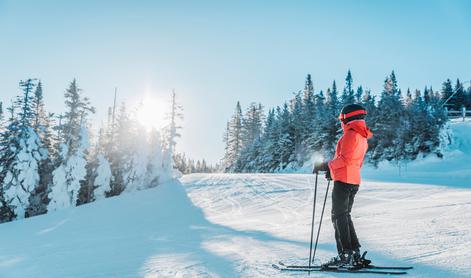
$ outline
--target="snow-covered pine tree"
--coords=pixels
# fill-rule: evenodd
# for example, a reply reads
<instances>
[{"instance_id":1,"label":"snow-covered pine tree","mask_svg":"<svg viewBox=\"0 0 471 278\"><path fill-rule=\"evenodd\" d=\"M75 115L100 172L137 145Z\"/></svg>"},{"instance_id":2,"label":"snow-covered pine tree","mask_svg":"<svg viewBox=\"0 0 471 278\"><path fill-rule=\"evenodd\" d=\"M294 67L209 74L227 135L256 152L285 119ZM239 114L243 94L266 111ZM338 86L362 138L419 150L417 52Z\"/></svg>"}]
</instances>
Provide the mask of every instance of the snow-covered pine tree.
<instances>
[{"instance_id":1,"label":"snow-covered pine tree","mask_svg":"<svg viewBox=\"0 0 471 278\"><path fill-rule=\"evenodd\" d=\"M261 104L251 103L242 119L242 129L241 133L242 139L242 143L243 147L239 156L237 160L236 165L235 171L237 172L256 171L257 166L256 164L257 154L259 151L259 145L254 143L261 139L264 117L263 108Z\"/></svg>"},{"instance_id":2,"label":"snow-covered pine tree","mask_svg":"<svg viewBox=\"0 0 471 278\"><path fill-rule=\"evenodd\" d=\"M128 159L125 163L124 166L123 178L124 182L124 190L127 192L131 192L143 189L145 185L147 169L149 160L148 159L149 145L147 135L147 131L145 127L139 123L131 119L132 123L130 132L127 135L131 141L130 144L130 151Z\"/></svg>"},{"instance_id":3,"label":"snow-covered pine tree","mask_svg":"<svg viewBox=\"0 0 471 278\"><path fill-rule=\"evenodd\" d=\"M99 131L98 141L93 149L86 167L86 177L81 181L80 186L79 197L77 205L80 205L92 202L106 197L106 193L112 190L110 186L112 177L110 164L108 160L105 156L105 149L106 143L105 139L106 135L102 127Z\"/></svg>"},{"instance_id":4,"label":"snow-covered pine tree","mask_svg":"<svg viewBox=\"0 0 471 278\"><path fill-rule=\"evenodd\" d=\"M406 161L412 160L416 158L418 153L418 145L420 144L420 140L419 136L415 136L415 132L418 128L422 131L421 127L416 125L419 122L423 121L425 114L421 113L424 102L420 94L420 91L416 90L415 96L413 99L410 89L408 88L406 93L406 97L404 103L405 108L404 115L402 123L402 133L398 135L401 136L404 144L402 159Z\"/></svg>"},{"instance_id":5,"label":"snow-covered pine tree","mask_svg":"<svg viewBox=\"0 0 471 278\"><path fill-rule=\"evenodd\" d=\"M456 96L452 96L454 91L453 92L453 88L452 83L450 79L447 79L444 83L443 81L441 92L442 101L445 103L445 101L447 101L445 105L449 110L453 110L453 109L456 105Z\"/></svg>"},{"instance_id":6,"label":"snow-covered pine tree","mask_svg":"<svg viewBox=\"0 0 471 278\"><path fill-rule=\"evenodd\" d=\"M312 147L311 140L314 136L315 131L316 105L316 97L312 80L309 73L307 76L303 93L303 123L301 124L304 128L303 129L302 139L304 147L307 151L306 154L308 154L309 150L313 151Z\"/></svg>"},{"instance_id":7,"label":"snow-covered pine tree","mask_svg":"<svg viewBox=\"0 0 471 278\"><path fill-rule=\"evenodd\" d=\"M231 119L229 123L227 134L227 149L224 158L225 172L233 172L236 168L236 164L241 152L243 148L242 122L243 120L242 109L240 103L241 102L237 102L235 112Z\"/></svg>"},{"instance_id":8,"label":"snow-covered pine tree","mask_svg":"<svg viewBox=\"0 0 471 278\"><path fill-rule=\"evenodd\" d=\"M277 109L277 120L279 124L277 127L279 135L278 140L278 145L279 147L278 152L280 157L279 161L278 170L283 170L293 162L294 162L293 156L295 149L294 139L292 127L293 127L291 119L292 118L290 113L288 104L284 102L283 109Z\"/></svg>"},{"instance_id":9,"label":"snow-covered pine tree","mask_svg":"<svg viewBox=\"0 0 471 278\"><path fill-rule=\"evenodd\" d=\"M106 198L106 193L111 191L111 182L112 174L110 164L107 158L102 154L98 154L96 157L97 162L97 166L95 170L96 176L95 175L93 197L94 201Z\"/></svg>"},{"instance_id":10,"label":"snow-covered pine tree","mask_svg":"<svg viewBox=\"0 0 471 278\"><path fill-rule=\"evenodd\" d=\"M15 106L12 102L11 106L7 108L9 115L8 124L0 134L0 200L1 204L0 211L0 223L11 221L15 218L15 214L13 209L6 198L4 189L3 184L11 166L13 164L16 147L14 146L15 141L12 141L12 138L16 138L18 134L18 120L16 117Z\"/></svg>"},{"instance_id":11,"label":"snow-covered pine tree","mask_svg":"<svg viewBox=\"0 0 471 278\"><path fill-rule=\"evenodd\" d=\"M342 105L344 106L346 105L355 103L355 95L353 87L353 80L352 75L350 70L349 69L345 80L345 86L342 95L341 99L342 101Z\"/></svg>"},{"instance_id":12,"label":"snow-covered pine tree","mask_svg":"<svg viewBox=\"0 0 471 278\"><path fill-rule=\"evenodd\" d=\"M167 175L168 171L165 171L164 167L163 154L163 146L160 132L154 129L151 132L149 143L150 144L149 148L147 169L145 187L150 188L157 186L161 182L168 180L169 176Z\"/></svg>"},{"instance_id":13,"label":"snow-covered pine tree","mask_svg":"<svg viewBox=\"0 0 471 278\"><path fill-rule=\"evenodd\" d=\"M35 87L35 80L30 79L20 82L20 86L24 94L17 97L13 107L17 107L18 113L12 116L12 120L7 128L10 137L6 139L5 145L9 150L4 153L5 157L1 160L10 162L5 165L4 174L2 180L2 189L5 202L11 209L14 214L14 218L24 218L30 205L30 199L31 193L35 190L39 183L39 166L41 162L47 155L47 151L43 148L38 135L33 128L33 121L35 118L35 113L33 105L33 91Z\"/></svg>"},{"instance_id":14,"label":"snow-covered pine tree","mask_svg":"<svg viewBox=\"0 0 471 278\"><path fill-rule=\"evenodd\" d=\"M255 140L260 138L262 131L264 119L264 115L263 108L261 104L251 103L246 112L243 118L242 123L242 144L245 146L252 144Z\"/></svg>"},{"instance_id":15,"label":"snow-covered pine tree","mask_svg":"<svg viewBox=\"0 0 471 278\"><path fill-rule=\"evenodd\" d=\"M389 161L401 159L403 147L402 137L399 134L403 133L402 124L404 113L404 106L401 100L401 93L398 87L394 71L385 79L384 88L378 106L380 110L381 116L376 119L376 131L372 141L374 140L376 148L372 150L371 159L374 164L384 159Z\"/></svg>"},{"instance_id":16,"label":"snow-covered pine tree","mask_svg":"<svg viewBox=\"0 0 471 278\"><path fill-rule=\"evenodd\" d=\"M165 169L170 173L173 169L173 156L175 149L177 137L178 139L181 135L179 134L179 130L182 127L178 125L178 121L183 119L183 107L177 103L175 90L172 90L171 101L171 108L170 112L168 116L170 120L170 124L166 130L165 142L166 148L164 152L164 156L163 163Z\"/></svg>"},{"instance_id":17,"label":"snow-covered pine tree","mask_svg":"<svg viewBox=\"0 0 471 278\"><path fill-rule=\"evenodd\" d=\"M78 88L76 80L74 79L65 93L65 102L67 109L64 115L64 121L59 128L61 129L61 136L58 164L57 168L53 172L53 184L52 189L48 196L50 200L48 210L52 211L68 207L77 205L79 197L80 186L84 183L87 173L87 163L89 143L89 134L86 126L87 122L87 117L89 113L94 113L95 109L91 106L88 98L82 96L81 89Z\"/></svg>"},{"instance_id":18,"label":"snow-covered pine tree","mask_svg":"<svg viewBox=\"0 0 471 278\"><path fill-rule=\"evenodd\" d=\"M63 161L58 168L53 171L53 184L51 192L49 194L50 202L48 206L48 211L53 211L79 204L79 195L81 187L86 180L87 172L87 154L89 146L88 130L84 126L79 130L78 141L73 152L72 153L66 144L62 144L61 149L60 156Z\"/></svg>"},{"instance_id":19,"label":"snow-covered pine tree","mask_svg":"<svg viewBox=\"0 0 471 278\"><path fill-rule=\"evenodd\" d=\"M377 117L382 115L380 115L376 106L376 101L375 96L372 95L370 90L365 90L364 95L363 93L362 101L360 102L365 108L368 114L367 113L366 120L367 126L375 133L376 129L376 125ZM369 147L368 146L368 151L366 155L367 159L367 161L370 161L371 153L372 155L372 150L376 149L377 142L373 136L374 139L370 139L368 143Z\"/></svg>"},{"instance_id":20,"label":"snow-covered pine tree","mask_svg":"<svg viewBox=\"0 0 471 278\"><path fill-rule=\"evenodd\" d=\"M335 151L335 146L338 139L341 134L341 127L338 118L341 108L341 104L338 98L338 93L336 84L335 79L332 84L332 88L327 91L326 101L325 104L325 108L322 107L322 101L318 100L319 112L316 116L317 120L317 130L318 138L316 144L315 143L316 150L322 150L326 157L326 159L330 159Z\"/></svg>"},{"instance_id":21,"label":"snow-covered pine tree","mask_svg":"<svg viewBox=\"0 0 471 278\"><path fill-rule=\"evenodd\" d=\"M306 137L304 125L306 123L304 111L303 106L303 100L301 96L301 92L298 92L295 96L295 98L291 100L290 107L290 117L291 115L289 131L293 134L291 134L294 145L293 151L289 160L294 162L296 164L292 167L300 167L304 161L307 147L303 144Z\"/></svg>"},{"instance_id":22,"label":"snow-covered pine tree","mask_svg":"<svg viewBox=\"0 0 471 278\"><path fill-rule=\"evenodd\" d=\"M355 102L357 103L361 103L363 99L363 97L364 91L362 86L361 85L357 88L355 96Z\"/></svg>"},{"instance_id":23,"label":"snow-covered pine tree","mask_svg":"<svg viewBox=\"0 0 471 278\"><path fill-rule=\"evenodd\" d=\"M30 205L27 209L26 214L27 217L43 214L47 212L47 206L49 202L48 195L52 182L52 173L53 167L52 156L54 153L51 125L51 119L54 115L46 113L45 104L44 106L42 83L39 81L36 87L32 101L32 108L34 112L33 128L40 140L43 147L41 150L43 151L42 158L39 162L38 168L39 176L39 183L30 196Z\"/></svg>"},{"instance_id":24,"label":"snow-covered pine tree","mask_svg":"<svg viewBox=\"0 0 471 278\"><path fill-rule=\"evenodd\" d=\"M178 153L174 154L174 160L175 164L174 167L183 174L188 174L187 163L187 159L185 153Z\"/></svg>"},{"instance_id":25,"label":"snow-covered pine tree","mask_svg":"<svg viewBox=\"0 0 471 278\"><path fill-rule=\"evenodd\" d=\"M278 122L277 122L274 109L270 109L267 118L261 142L262 146L260 155L259 160L259 165L258 170L261 172L271 172L278 168L281 162L281 158L278 154L279 144L279 138L280 134L278 131Z\"/></svg>"},{"instance_id":26,"label":"snow-covered pine tree","mask_svg":"<svg viewBox=\"0 0 471 278\"><path fill-rule=\"evenodd\" d=\"M462 109L465 105L466 98L465 94L465 90L462 83L457 78L454 90L455 94L454 98L455 102L454 106L451 108L456 111L461 111Z\"/></svg>"}]
</instances>

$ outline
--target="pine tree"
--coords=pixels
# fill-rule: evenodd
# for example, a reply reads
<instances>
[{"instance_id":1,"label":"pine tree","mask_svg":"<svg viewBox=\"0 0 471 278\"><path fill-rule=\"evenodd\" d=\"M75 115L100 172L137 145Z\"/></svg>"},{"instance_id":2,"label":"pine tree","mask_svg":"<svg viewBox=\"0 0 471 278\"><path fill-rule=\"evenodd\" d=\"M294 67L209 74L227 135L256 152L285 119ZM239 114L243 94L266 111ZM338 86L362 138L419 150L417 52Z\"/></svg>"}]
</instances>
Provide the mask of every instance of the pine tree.
<instances>
[{"instance_id":1,"label":"pine tree","mask_svg":"<svg viewBox=\"0 0 471 278\"><path fill-rule=\"evenodd\" d=\"M455 95L454 97L453 94L453 90L452 83L450 79L447 79L442 85L441 95L442 97L443 103L445 103L445 108L446 106L449 110L453 110L453 109L456 105Z\"/></svg>"},{"instance_id":2,"label":"pine tree","mask_svg":"<svg viewBox=\"0 0 471 278\"><path fill-rule=\"evenodd\" d=\"M170 124L168 128L165 142L167 147L164 154L164 167L170 172L173 168L173 159L172 159L175 149L176 143L176 139L182 136L177 132L182 127L178 125L177 121L183 119L182 106L177 103L176 98L176 94L173 89L171 100L171 110L169 116L170 120Z\"/></svg>"},{"instance_id":3,"label":"pine tree","mask_svg":"<svg viewBox=\"0 0 471 278\"><path fill-rule=\"evenodd\" d=\"M302 136L302 140L304 147L306 150L306 156L308 152L313 150L312 145L312 139L314 136L316 125L316 112L317 114L316 105L316 97L312 83L311 76L312 75L308 74L304 90L303 105L302 104L303 110L303 123L299 123L303 128Z\"/></svg>"},{"instance_id":4,"label":"pine tree","mask_svg":"<svg viewBox=\"0 0 471 278\"><path fill-rule=\"evenodd\" d=\"M252 103L246 111L245 115L243 116L242 121L241 139L243 148L241 150L236 162L236 167L234 170L237 172L255 171L255 159L257 159L257 152L255 142L261 139L264 117L263 108L261 104Z\"/></svg>"},{"instance_id":5,"label":"pine tree","mask_svg":"<svg viewBox=\"0 0 471 278\"><path fill-rule=\"evenodd\" d=\"M124 183L126 192L132 192L138 190L144 189L145 187L146 176L148 164L149 163L148 158L149 146L146 134L147 134L145 127L135 121L133 124L134 127L132 133L128 134L129 137L133 138L132 140L130 156L129 160L126 162L124 174Z\"/></svg>"},{"instance_id":6,"label":"pine tree","mask_svg":"<svg viewBox=\"0 0 471 278\"><path fill-rule=\"evenodd\" d=\"M96 158L97 162L97 166L95 170L96 174L94 182L93 200L100 200L105 198L107 193L111 190L111 184L112 174L110 164L106 157L102 154L98 154Z\"/></svg>"},{"instance_id":7,"label":"pine tree","mask_svg":"<svg viewBox=\"0 0 471 278\"><path fill-rule=\"evenodd\" d=\"M295 98L291 101L290 110L290 114L291 118L289 122L290 124L289 130L290 130L292 138L294 145L292 156L289 160L297 163L297 167L301 166L303 161L306 154L306 146L304 145L307 134L303 124L306 122L305 117L303 106L303 100L300 93L296 93Z\"/></svg>"},{"instance_id":8,"label":"pine tree","mask_svg":"<svg viewBox=\"0 0 471 278\"><path fill-rule=\"evenodd\" d=\"M240 102L237 102L235 112L231 119L229 123L229 127L227 137L227 143L228 147L224 158L225 172L233 172L237 167L236 163L238 159L243 148L243 144L242 125L243 117Z\"/></svg>"},{"instance_id":9,"label":"pine tree","mask_svg":"<svg viewBox=\"0 0 471 278\"><path fill-rule=\"evenodd\" d=\"M75 78L64 95L67 109L64 118L65 122L59 127L61 131L60 146L58 164L57 168L53 171L53 184L52 189L48 196L50 200L48 210L56 210L67 207L77 205L79 203L79 194L81 186L88 184L85 179L87 175L87 163L89 143L89 134L86 126L88 114L96 112L90 104L88 98L82 96L81 91L78 87Z\"/></svg>"},{"instance_id":10,"label":"pine tree","mask_svg":"<svg viewBox=\"0 0 471 278\"><path fill-rule=\"evenodd\" d=\"M455 93L454 98L455 103L452 109L456 111L461 111L462 109L465 105L466 98L465 94L465 90L462 83L461 83L459 79L457 79L454 90Z\"/></svg>"},{"instance_id":11,"label":"pine tree","mask_svg":"<svg viewBox=\"0 0 471 278\"><path fill-rule=\"evenodd\" d=\"M355 102L357 103L361 103L363 99L363 95L364 91L362 86L359 86L357 89L355 96Z\"/></svg>"},{"instance_id":12,"label":"pine tree","mask_svg":"<svg viewBox=\"0 0 471 278\"><path fill-rule=\"evenodd\" d=\"M464 104L467 110L471 110L471 82L465 93L465 102Z\"/></svg>"},{"instance_id":13,"label":"pine tree","mask_svg":"<svg viewBox=\"0 0 471 278\"><path fill-rule=\"evenodd\" d=\"M277 109L277 120L279 124L277 127L279 135L278 140L278 144L279 148L278 150L280 158L279 161L278 170L283 170L294 161L293 155L295 151L294 134L293 126L291 120L292 118L287 103L284 103L282 111L281 109Z\"/></svg>"},{"instance_id":14,"label":"pine tree","mask_svg":"<svg viewBox=\"0 0 471 278\"><path fill-rule=\"evenodd\" d=\"M164 171L163 151L162 153L163 147L160 133L156 130L152 130L151 134L150 143L150 148L148 160L146 179L146 186L149 188L157 186L160 182L165 181L169 177L164 176L165 170ZM177 164L173 166L177 169ZM174 159L171 160L175 161Z\"/></svg>"},{"instance_id":15,"label":"pine tree","mask_svg":"<svg viewBox=\"0 0 471 278\"><path fill-rule=\"evenodd\" d=\"M376 148L372 150L371 159L373 163L376 163L383 159L390 161L393 160L398 161L403 155L404 143L401 136L396 136L403 131L402 126L404 111L404 107L401 98L401 93L398 88L394 70L386 79L384 83L384 88L378 106L381 110L381 117L376 118L375 135L373 138Z\"/></svg>"},{"instance_id":16,"label":"pine tree","mask_svg":"<svg viewBox=\"0 0 471 278\"><path fill-rule=\"evenodd\" d=\"M126 106L122 102L116 121L116 126L114 127L115 133L113 139L113 148L110 146L105 148L105 152L107 155L111 165L110 165L112 174L111 183L111 190L107 193L107 197L116 196L120 195L125 189L127 181L126 182L125 177L130 170L131 165L130 164L135 136L132 128L134 124L131 120L127 112Z\"/></svg>"},{"instance_id":17,"label":"pine tree","mask_svg":"<svg viewBox=\"0 0 471 278\"><path fill-rule=\"evenodd\" d=\"M27 217L43 214L47 212L47 205L49 202L48 195L52 182L52 176L51 174L53 169L52 154L54 154L51 126L51 119L53 115L47 113L44 105L43 96L42 83L38 81L32 101L32 106L35 116L33 120L33 128L39 139L43 148L39 149L42 151L42 158L39 162L38 168L39 178L39 183L30 196L30 205L27 209L26 214Z\"/></svg>"},{"instance_id":18,"label":"pine tree","mask_svg":"<svg viewBox=\"0 0 471 278\"><path fill-rule=\"evenodd\" d=\"M281 158L278 155L279 144L279 140L278 123L275 117L275 110L271 109L268 114L264 130L263 135L262 141L263 143L259 159L259 167L257 167L260 172L272 172L277 169L281 162Z\"/></svg>"},{"instance_id":19,"label":"pine tree","mask_svg":"<svg viewBox=\"0 0 471 278\"><path fill-rule=\"evenodd\" d=\"M17 107L13 104L8 108L9 116L9 123L1 133L0 142L0 188L0 199L1 203L0 212L0 223L11 221L15 218L15 214L14 209L10 205L10 200L5 194L5 187L3 186L4 182L12 179L10 171L14 162L16 146L16 141L12 138L17 138L18 134L18 119L16 118L15 109Z\"/></svg>"},{"instance_id":20,"label":"pine tree","mask_svg":"<svg viewBox=\"0 0 471 278\"><path fill-rule=\"evenodd\" d=\"M251 103L242 119L242 128L241 132L242 140L242 145L247 146L251 145L255 140L260 138L262 131L264 117L263 112L263 108L261 104Z\"/></svg>"},{"instance_id":21,"label":"pine tree","mask_svg":"<svg viewBox=\"0 0 471 278\"><path fill-rule=\"evenodd\" d=\"M7 127L9 138L5 138L4 146L10 150L6 150L1 160L9 162L4 167L2 177L2 188L3 196L7 206L9 206L14 215L13 217L20 218L27 216L26 210L30 207L30 201L31 193L35 190L39 183L39 165L41 161L47 153L43 148L38 135L33 128L33 121L36 116L33 107L33 91L35 87L35 80L30 79L20 82L20 86L24 94L17 97L12 108L12 115L15 108L18 107L18 115L13 115L9 126Z\"/></svg>"},{"instance_id":22,"label":"pine tree","mask_svg":"<svg viewBox=\"0 0 471 278\"><path fill-rule=\"evenodd\" d=\"M331 157L335 151L335 146L337 141L341 134L341 128L340 123L337 119L341 109L341 105L338 99L338 94L335 80L334 82L333 80L332 89L328 90L326 103L322 113L318 113L318 134L322 134L319 137L319 141L317 145L317 150L323 150L322 152L326 154L327 157Z\"/></svg>"},{"instance_id":23,"label":"pine tree","mask_svg":"<svg viewBox=\"0 0 471 278\"><path fill-rule=\"evenodd\" d=\"M353 80L352 75L350 70L349 69L345 80L346 81L344 89L342 95L342 102L343 106L350 104L353 104L355 101L355 95L353 87Z\"/></svg>"},{"instance_id":24,"label":"pine tree","mask_svg":"<svg viewBox=\"0 0 471 278\"><path fill-rule=\"evenodd\" d=\"M53 184L52 189L49 195L50 202L48 206L48 211L53 211L72 206L82 203L79 200L79 194L87 176L87 153L89 145L88 130L83 126L79 131L79 132L74 152L71 152L67 144L62 144L60 155L63 162L53 172Z\"/></svg>"}]
</instances>

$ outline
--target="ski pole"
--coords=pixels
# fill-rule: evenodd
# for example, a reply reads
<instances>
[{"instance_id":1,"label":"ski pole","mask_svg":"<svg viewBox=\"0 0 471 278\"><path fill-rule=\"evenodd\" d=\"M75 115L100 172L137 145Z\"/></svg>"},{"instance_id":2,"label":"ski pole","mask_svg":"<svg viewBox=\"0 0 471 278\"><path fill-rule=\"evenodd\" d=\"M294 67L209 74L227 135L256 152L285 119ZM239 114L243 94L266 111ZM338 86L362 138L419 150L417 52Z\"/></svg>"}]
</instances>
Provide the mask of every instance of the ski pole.
<instances>
[{"instance_id":1,"label":"ski pole","mask_svg":"<svg viewBox=\"0 0 471 278\"><path fill-rule=\"evenodd\" d=\"M321 215L320 221L317 234L314 250L314 255L313 253L312 261L314 261L316 253L317 246L322 223L322 221L324 213L326 202L329 190L330 183L330 179L328 182L325 196L322 210Z\"/></svg>"},{"instance_id":2,"label":"ski pole","mask_svg":"<svg viewBox=\"0 0 471 278\"><path fill-rule=\"evenodd\" d=\"M316 200L317 191L318 177L318 173L316 173L315 180L314 190L313 209L312 217L311 230L310 242L309 261L309 270L311 266L312 247L313 245L313 241L314 223L315 218ZM310 274L310 271L307 272Z\"/></svg>"}]
</instances>

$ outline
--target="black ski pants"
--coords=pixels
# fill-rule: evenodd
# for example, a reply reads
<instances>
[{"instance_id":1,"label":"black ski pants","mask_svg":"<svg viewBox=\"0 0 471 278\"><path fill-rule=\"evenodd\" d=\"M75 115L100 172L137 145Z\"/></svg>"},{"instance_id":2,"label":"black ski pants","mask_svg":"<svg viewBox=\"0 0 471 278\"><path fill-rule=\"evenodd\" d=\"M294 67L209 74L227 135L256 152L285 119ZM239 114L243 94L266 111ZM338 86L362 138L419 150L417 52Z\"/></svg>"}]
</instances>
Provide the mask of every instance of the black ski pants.
<instances>
[{"instance_id":1,"label":"black ski pants","mask_svg":"<svg viewBox=\"0 0 471 278\"><path fill-rule=\"evenodd\" d=\"M338 253L353 251L360 248L360 246L350 214L351 212L355 196L358 191L359 186L338 181L335 181L332 196L332 214L331 218L333 223Z\"/></svg>"}]
</instances>

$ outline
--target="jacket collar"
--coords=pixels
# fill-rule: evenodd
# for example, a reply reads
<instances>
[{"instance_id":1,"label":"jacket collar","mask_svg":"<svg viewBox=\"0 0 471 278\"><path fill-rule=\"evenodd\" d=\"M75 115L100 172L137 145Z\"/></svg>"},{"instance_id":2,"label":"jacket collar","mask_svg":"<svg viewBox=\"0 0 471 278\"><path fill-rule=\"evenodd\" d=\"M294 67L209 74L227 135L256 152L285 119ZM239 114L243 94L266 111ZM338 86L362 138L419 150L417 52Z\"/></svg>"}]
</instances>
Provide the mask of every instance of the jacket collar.
<instances>
[{"instance_id":1,"label":"jacket collar","mask_svg":"<svg viewBox=\"0 0 471 278\"><path fill-rule=\"evenodd\" d=\"M345 133L348 130L352 129L353 130L362 136L368 139L372 137L374 135L373 134L370 129L366 126L366 124L365 120L362 119L356 120L351 121L346 124L343 124L342 122L342 127Z\"/></svg>"}]
</instances>

